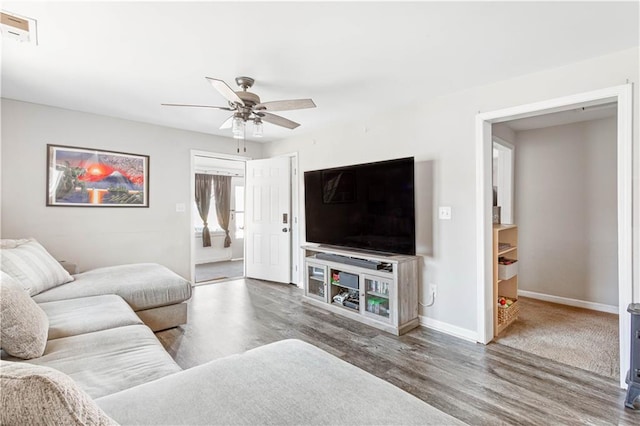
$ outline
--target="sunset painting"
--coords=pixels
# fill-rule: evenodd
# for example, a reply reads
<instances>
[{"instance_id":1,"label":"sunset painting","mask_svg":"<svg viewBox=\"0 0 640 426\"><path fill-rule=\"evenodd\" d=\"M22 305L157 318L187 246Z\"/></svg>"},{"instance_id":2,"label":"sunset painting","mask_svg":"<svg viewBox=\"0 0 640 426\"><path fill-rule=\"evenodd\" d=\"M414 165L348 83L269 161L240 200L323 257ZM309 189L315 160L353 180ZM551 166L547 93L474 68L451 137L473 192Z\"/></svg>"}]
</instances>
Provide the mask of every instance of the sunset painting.
<instances>
[{"instance_id":1,"label":"sunset painting","mask_svg":"<svg viewBox=\"0 0 640 426\"><path fill-rule=\"evenodd\" d=\"M149 156L63 146L48 145L47 206L148 207L148 180Z\"/></svg>"}]
</instances>

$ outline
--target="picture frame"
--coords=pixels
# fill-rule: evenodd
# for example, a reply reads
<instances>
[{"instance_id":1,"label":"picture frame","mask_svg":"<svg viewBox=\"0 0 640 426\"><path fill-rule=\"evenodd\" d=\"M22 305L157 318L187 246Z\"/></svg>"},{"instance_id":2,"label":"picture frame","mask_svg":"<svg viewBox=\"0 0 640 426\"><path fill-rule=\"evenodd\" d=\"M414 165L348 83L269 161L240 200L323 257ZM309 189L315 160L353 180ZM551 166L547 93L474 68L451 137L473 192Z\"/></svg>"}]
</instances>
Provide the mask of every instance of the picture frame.
<instances>
[{"instance_id":1,"label":"picture frame","mask_svg":"<svg viewBox=\"0 0 640 426\"><path fill-rule=\"evenodd\" d=\"M113 208L134 207L149 207L149 156L122 152L60 145L47 144L47 177L46 181L47 206L74 207L109 207Z\"/></svg>"}]
</instances>

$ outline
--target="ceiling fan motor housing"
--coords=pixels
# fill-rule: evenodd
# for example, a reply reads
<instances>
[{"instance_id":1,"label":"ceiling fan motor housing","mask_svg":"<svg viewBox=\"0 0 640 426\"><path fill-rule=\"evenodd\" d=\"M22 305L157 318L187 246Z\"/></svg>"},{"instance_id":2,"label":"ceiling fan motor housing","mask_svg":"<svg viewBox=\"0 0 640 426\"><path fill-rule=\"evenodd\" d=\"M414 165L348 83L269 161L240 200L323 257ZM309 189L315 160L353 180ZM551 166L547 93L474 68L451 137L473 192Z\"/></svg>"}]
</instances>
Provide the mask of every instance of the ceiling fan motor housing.
<instances>
[{"instance_id":1,"label":"ceiling fan motor housing","mask_svg":"<svg viewBox=\"0 0 640 426\"><path fill-rule=\"evenodd\" d=\"M252 107L260 103L260 99L259 96L251 92L245 91L238 91L236 92L235 92L239 98L243 101L246 106Z\"/></svg>"},{"instance_id":2,"label":"ceiling fan motor housing","mask_svg":"<svg viewBox=\"0 0 640 426\"><path fill-rule=\"evenodd\" d=\"M244 76L240 76L235 78L236 84L246 91L248 89L252 87L255 82L254 78Z\"/></svg>"},{"instance_id":3,"label":"ceiling fan motor housing","mask_svg":"<svg viewBox=\"0 0 640 426\"><path fill-rule=\"evenodd\" d=\"M245 108L240 107L244 113L251 113L251 108L261 102L259 96L251 92L246 91L252 87L255 82L253 78L244 76L240 76L235 78L236 84L243 89L235 92L238 97L243 101Z\"/></svg>"}]
</instances>

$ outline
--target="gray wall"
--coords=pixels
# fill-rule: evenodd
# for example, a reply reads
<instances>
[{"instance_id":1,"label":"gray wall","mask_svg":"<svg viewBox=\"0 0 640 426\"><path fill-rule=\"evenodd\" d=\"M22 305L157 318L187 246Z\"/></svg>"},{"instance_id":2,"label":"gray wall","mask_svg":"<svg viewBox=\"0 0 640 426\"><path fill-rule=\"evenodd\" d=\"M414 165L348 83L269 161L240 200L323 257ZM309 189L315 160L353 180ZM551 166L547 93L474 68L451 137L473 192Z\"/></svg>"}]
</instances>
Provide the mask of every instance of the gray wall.
<instances>
[{"instance_id":1,"label":"gray wall","mask_svg":"<svg viewBox=\"0 0 640 426\"><path fill-rule=\"evenodd\" d=\"M516 132L515 194L516 222L519 226L519 289L614 306L618 306L617 244L616 117Z\"/></svg>"},{"instance_id":2,"label":"gray wall","mask_svg":"<svg viewBox=\"0 0 640 426\"><path fill-rule=\"evenodd\" d=\"M36 237L57 259L77 261L82 270L96 267L135 262L158 262L188 278L190 273L190 239L193 233L190 229L190 150L195 149L219 153L236 154L236 144L233 139L186 131L40 105L3 99L2 104L1 186L2 190L1 237L6 238ZM116 208L46 207L46 144L68 145L150 155L150 208ZM262 145L248 142L246 156L261 158ZM176 213L176 203L185 203L188 212Z\"/></svg>"},{"instance_id":3,"label":"gray wall","mask_svg":"<svg viewBox=\"0 0 640 426\"><path fill-rule=\"evenodd\" d=\"M45 107L4 101L2 115L2 234L8 237L31 235L39 237L60 257L79 259L82 265L112 264L124 261L159 260L186 276L189 268L189 227L187 215L175 213L175 202L188 202L189 180L189 148L234 153L235 144L221 138ZM345 121L313 133L294 133L291 138L265 145L263 154L258 146L249 146L249 155L256 157L298 152L300 171L413 155L420 164L416 177L418 251L423 257L420 280L422 301L429 302L429 283L438 284L438 298L432 307L422 308L420 313L429 325L472 339L476 338L477 322L476 177L475 120L478 113L609 87L637 80L639 50L634 48L562 67L546 70L436 98L425 93L422 100L403 108L391 109L371 117L344 117ZM54 143L115 149L151 155L151 209L116 211L97 209L45 208L45 143ZM640 226L634 229L634 299L640 294ZM452 221L437 221L437 206L452 206ZM634 187L634 222L640 215L640 184ZM634 180L640 181L637 149L634 153ZM638 147L638 119L634 123L634 146ZM638 111L638 84L634 88L634 109ZM301 190L299 208L304 213L304 194ZM299 228L304 239L304 217ZM104 239L88 239L96 234ZM301 188L303 173L298 173Z\"/></svg>"},{"instance_id":4,"label":"gray wall","mask_svg":"<svg viewBox=\"0 0 640 426\"><path fill-rule=\"evenodd\" d=\"M437 299L433 307L420 307L424 323L451 333L471 338L476 338L478 306L476 230L476 134L475 121L478 113L614 86L636 79L638 74L638 49L632 49L559 68L547 70L435 98L427 96L420 102L370 117L354 116L347 122L309 134L296 135L285 140L268 143L265 147L265 157L298 151L300 171L409 156L414 156L421 170L416 176L416 195L418 205L416 211L417 249L423 260L420 276L420 292L423 303L430 302L429 283L437 284ZM437 219L437 206L452 206L452 220L443 221ZM637 265L635 271L635 298L640 294ZM636 157L634 175L637 183L639 165ZM638 85L633 89L637 112ZM300 211L304 213L304 198L301 192ZM638 244L638 228L634 232L634 244ZM304 238L304 216L299 227ZM638 134L636 129L633 142L638 146ZM637 250L633 264L640 264ZM638 217L639 208L636 202L634 216ZM633 193L638 197L638 187Z\"/></svg>"}]
</instances>

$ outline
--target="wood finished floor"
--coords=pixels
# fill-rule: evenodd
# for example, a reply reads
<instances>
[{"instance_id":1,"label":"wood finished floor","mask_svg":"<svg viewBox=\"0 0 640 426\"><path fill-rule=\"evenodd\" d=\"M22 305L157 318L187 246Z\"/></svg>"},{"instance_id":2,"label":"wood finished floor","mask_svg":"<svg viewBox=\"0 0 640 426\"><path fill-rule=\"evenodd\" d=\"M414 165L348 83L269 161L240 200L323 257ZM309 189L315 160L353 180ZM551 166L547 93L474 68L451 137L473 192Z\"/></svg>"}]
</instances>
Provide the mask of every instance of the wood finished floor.
<instances>
[{"instance_id":1,"label":"wood finished floor","mask_svg":"<svg viewBox=\"0 0 640 426\"><path fill-rule=\"evenodd\" d=\"M378 330L314 307L302 302L302 291L294 286L244 279L194 287L194 293L189 305L189 324L157 333L158 338L181 367L187 368L283 339L296 338L310 343L399 387L441 410L469 424L557 425L603 424L640 425L640 412L623 408L625 393L618 388L616 381L498 344L481 345L459 339L425 328L419 328L399 337Z\"/></svg>"},{"instance_id":2,"label":"wood finished floor","mask_svg":"<svg viewBox=\"0 0 640 426\"><path fill-rule=\"evenodd\" d=\"M213 280L242 277L244 274L244 264L243 260L236 260L234 261L227 261L213 262L195 265L195 282L198 284Z\"/></svg>"}]
</instances>

